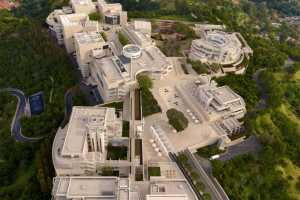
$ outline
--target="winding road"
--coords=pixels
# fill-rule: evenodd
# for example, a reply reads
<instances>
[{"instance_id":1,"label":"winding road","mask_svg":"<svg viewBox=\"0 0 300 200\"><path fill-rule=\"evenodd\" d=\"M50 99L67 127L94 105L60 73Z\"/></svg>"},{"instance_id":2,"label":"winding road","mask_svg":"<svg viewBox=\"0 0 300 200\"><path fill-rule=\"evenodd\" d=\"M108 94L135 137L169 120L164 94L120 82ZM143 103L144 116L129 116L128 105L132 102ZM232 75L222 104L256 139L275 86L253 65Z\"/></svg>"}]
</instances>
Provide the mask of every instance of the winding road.
<instances>
[{"instance_id":1,"label":"winding road","mask_svg":"<svg viewBox=\"0 0 300 200\"><path fill-rule=\"evenodd\" d=\"M25 95L21 90L13 88L6 88L4 89L0 89L0 92L7 92L12 95L17 97L18 101L16 111L13 119L11 125L11 134L15 139L17 141L23 142L32 141L37 141L43 138L44 137L35 137L33 138L24 136L21 131L21 119L24 114L26 105L26 99Z\"/></svg>"}]
</instances>

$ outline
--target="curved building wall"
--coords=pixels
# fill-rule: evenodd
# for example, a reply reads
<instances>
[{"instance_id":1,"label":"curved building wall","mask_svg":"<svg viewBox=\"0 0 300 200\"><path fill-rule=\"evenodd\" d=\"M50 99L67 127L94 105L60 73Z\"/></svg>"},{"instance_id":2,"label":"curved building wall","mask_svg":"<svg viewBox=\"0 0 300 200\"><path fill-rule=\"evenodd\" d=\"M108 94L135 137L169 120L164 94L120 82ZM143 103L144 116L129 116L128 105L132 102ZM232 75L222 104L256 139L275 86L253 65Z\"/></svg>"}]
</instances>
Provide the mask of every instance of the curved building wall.
<instances>
[{"instance_id":1,"label":"curved building wall","mask_svg":"<svg viewBox=\"0 0 300 200\"><path fill-rule=\"evenodd\" d=\"M238 38L237 38L235 34L228 34L224 32L214 31L215 32L210 32L202 38L200 39L193 40L189 57L193 60L199 60L205 63L215 63L223 65L227 65L234 64L239 61L244 52L243 53L242 45Z\"/></svg>"}]
</instances>

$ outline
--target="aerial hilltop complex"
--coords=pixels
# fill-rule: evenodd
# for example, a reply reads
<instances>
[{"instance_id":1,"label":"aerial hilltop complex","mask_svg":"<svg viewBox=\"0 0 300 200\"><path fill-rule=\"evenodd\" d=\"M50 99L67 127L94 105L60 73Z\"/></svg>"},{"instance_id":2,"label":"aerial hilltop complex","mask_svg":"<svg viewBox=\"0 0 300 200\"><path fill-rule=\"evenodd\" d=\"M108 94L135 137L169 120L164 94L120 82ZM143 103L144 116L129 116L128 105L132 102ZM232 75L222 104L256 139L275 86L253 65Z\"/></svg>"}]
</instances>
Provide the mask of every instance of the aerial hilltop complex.
<instances>
[{"instance_id":1,"label":"aerial hilltop complex","mask_svg":"<svg viewBox=\"0 0 300 200\"><path fill-rule=\"evenodd\" d=\"M226 75L228 73L244 74L246 67L245 62L249 61L252 51L240 34L226 32L224 26L202 24L196 24L194 29L198 38L192 41L191 48L186 58L189 61L220 65L219 71L208 74L184 73L180 60L174 57L167 57L157 46L152 37L152 22L139 20L127 22L127 14L119 3L108 3L102 0L95 1L87 0L71 0L69 6L54 10L46 19L49 29L59 45L63 45L77 65L84 83L94 88L101 98L104 104L88 107L74 106L69 121L65 127L58 129L52 148L52 157L56 175L53 181L52 195L54 200L76 199L163 200L173 199L178 200L213 199L228 199L224 191L215 187L215 179L211 180L197 163L193 154L200 148L215 144L222 150L242 140L236 138L243 128L243 118L247 112L244 99L228 86L218 86L213 77ZM200 171L191 173L183 164L182 152L187 152L188 160ZM204 184L198 180L200 176L206 180Z\"/></svg>"},{"instance_id":2,"label":"aerial hilltop complex","mask_svg":"<svg viewBox=\"0 0 300 200\"><path fill-rule=\"evenodd\" d=\"M220 73L229 73L242 74L246 71L246 66L242 64L251 58L250 57L253 53L251 49L243 37L240 33L228 33L223 30L227 27L216 25L205 25L197 24L195 27L195 33L201 38L192 41L191 50L189 56L190 60L196 60L200 61L204 63L220 65Z\"/></svg>"}]
</instances>

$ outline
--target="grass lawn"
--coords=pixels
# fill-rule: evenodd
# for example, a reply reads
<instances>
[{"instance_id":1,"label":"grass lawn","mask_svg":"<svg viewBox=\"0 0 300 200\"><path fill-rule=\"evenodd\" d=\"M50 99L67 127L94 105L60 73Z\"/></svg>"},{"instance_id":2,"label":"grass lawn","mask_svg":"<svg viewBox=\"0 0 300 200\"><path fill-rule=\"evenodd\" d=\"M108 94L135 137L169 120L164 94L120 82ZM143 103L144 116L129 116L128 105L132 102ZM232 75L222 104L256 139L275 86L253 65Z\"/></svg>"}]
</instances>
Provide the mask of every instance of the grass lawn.
<instances>
[{"instance_id":1,"label":"grass lawn","mask_svg":"<svg viewBox=\"0 0 300 200\"><path fill-rule=\"evenodd\" d=\"M148 174L149 178L152 176L161 176L161 174L160 167L148 167Z\"/></svg>"}]
</instances>

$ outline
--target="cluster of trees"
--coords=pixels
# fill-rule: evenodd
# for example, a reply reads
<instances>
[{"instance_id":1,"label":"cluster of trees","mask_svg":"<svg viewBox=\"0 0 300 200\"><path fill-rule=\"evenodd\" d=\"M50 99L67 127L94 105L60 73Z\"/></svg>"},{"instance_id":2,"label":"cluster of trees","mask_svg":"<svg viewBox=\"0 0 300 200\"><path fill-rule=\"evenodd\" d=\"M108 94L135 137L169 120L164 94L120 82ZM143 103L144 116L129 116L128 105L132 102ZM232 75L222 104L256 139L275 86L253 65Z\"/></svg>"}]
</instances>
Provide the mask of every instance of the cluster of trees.
<instances>
[{"instance_id":1,"label":"cluster of trees","mask_svg":"<svg viewBox=\"0 0 300 200\"><path fill-rule=\"evenodd\" d=\"M1 140L0 141L0 199L31 199L36 200L49 199L52 187L52 179L55 174L52 166L51 154L52 140L64 116L64 94L66 90L76 84L78 78L73 67L64 49L56 46L55 41L50 38L47 29L43 28L40 22L20 16L16 17L11 13L2 9L0 12L0 84L1 88L10 87L18 88L24 91L27 96L39 91L44 91L46 108L44 113L38 116L22 120L22 133L25 135L45 136L44 140L34 143L28 143L16 142L10 133L10 126L16 107L16 98L4 93L0 93L0 122L1 126L0 133ZM75 102L82 104L80 96Z\"/></svg>"},{"instance_id":2,"label":"cluster of trees","mask_svg":"<svg viewBox=\"0 0 300 200\"><path fill-rule=\"evenodd\" d=\"M182 112L177 110L173 108L171 109L169 109L166 114L167 114L168 120L169 120L169 124L173 126L173 128L175 128L177 132L181 132L182 131L188 127L188 120Z\"/></svg>"},{"instance_id":3,"label":"cluster of trees","mask_svg":"<svg viewBox=\"0 0 300 200\"><path fill-rule=\"evenodd\" d=\"M253 1L259 4L263 4L270 8L278 11L283 14L292 16L295 15L300 15L300 2L297 0L292 1L278 0L255 0Z\"/></svg>"},{"instance_id":4,"label":"cluster of trees","mask_svg":"<svg viewBox=\"0 0 300 200\"><path fill-rule=\"evenodd\" d=\"M218 148L218 144L217 143L210 145L199 149L197 150L197 154L205 158L209 158L214 155L223 153L225 151L223 151Z\"/></svg>"},{"instance_id":5,"label":"cluster of trees","mask_svg":"<svg viewBox=\"0 0 300 200\"><path fill-rule=\"evenodd\" d=\"M98 21L102 21L103 19L103 17L101 13L99 12L94 12L89 14L89 19L91 20Z\"/></svg>"},{"instance_id":6,"label":"cluster of trees","mask_svg":"<svg viewBox=\"0 0 300 200\"><path fill-rule=\"evenodd\" d=\"M173 24L172 28L175 32L183 35L187 38L195 38L196 36L195 31L188 25L181 22L177 22Z\"/></svg>"}]
</instances>

